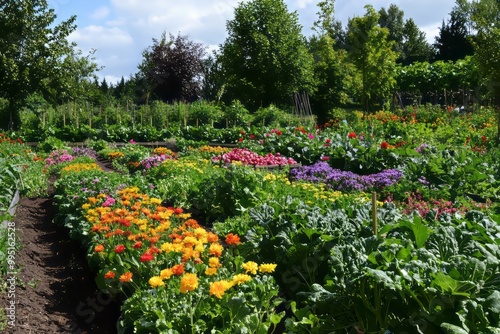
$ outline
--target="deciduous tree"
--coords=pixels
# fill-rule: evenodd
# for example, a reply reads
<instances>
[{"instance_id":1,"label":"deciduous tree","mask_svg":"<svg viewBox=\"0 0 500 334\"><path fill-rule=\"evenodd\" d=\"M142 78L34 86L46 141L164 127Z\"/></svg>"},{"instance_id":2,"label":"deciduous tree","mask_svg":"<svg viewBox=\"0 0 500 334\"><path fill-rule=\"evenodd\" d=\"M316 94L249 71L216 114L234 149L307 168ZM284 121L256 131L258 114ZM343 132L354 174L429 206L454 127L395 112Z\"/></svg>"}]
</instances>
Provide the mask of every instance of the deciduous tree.
<instances>
[{"instance_id":1,"label":"deciduous tree","mask_svg":"<svg viewBox=\"0 0 500 334\"><path fill-rule=\"evenodd\" d=\"M159 40L153 38L153 45L143 52L143 62L138 66L141 73L150 86L153 97L163 100L164 102L183 101L191 102L200 98L202 89L203 60L206 55L206 47L199 43L189 40L187 36L183 36L179 34L175 37L170 33L168 40L165 32Z\"/></svg>"},{"instance_id":2,"label":"deciduous tree","mask_svg":"<svg viewBox=\"0 0 500 334\"><path fill-rule=\"evenodd\" d=\"M347 36L349 48L349 54L350 58L357 68L361 77L361 98L365 111L369 111L378 104L380 108L389 99L396 82L396 64L397 54L393 48L394 41L390 41L388 29L378 26L379 15L371 5L365 5L366 11L365 16L351 18L348 23L348 29Z\"/></svg>"},{"instance_id":3,"label":"deciduous tree","mask_svg":"<svg viewBox=\"0 0 500 334\"><path fill-rule=\"evenodd\" d=\"M4 98L9 101L9 111L4 124L11 129L19 126L19 112L25 99L31 94L36 93L41 94L45 100L54 103L58 102L62 99L69 99L80 93L78 89L78 83L92 76L97 68L90 55L84 58L76 49L76 45L66 39L76 29L75 16L55 25L56 15L54 10L49 8L45 0L8 0L0 2L0 97Z\"/></svg>"},{"instance_id":4,"label":"deciduous tree","mask_svg":"<svg viewBox=\"0 0 500 334\"><path fill-rule=\"evenodd\" d=\"M305 39L301 32L301 27L298 22L298 16L296 12L289 12L283 0L254 0L242 3L235 9L234 19L227 23L228 36L221 48L221 53L219 59L226 85L223 99L228 102L238 99L246 106L254 111L261 106L267 106L273 103L280 105L289 104L292 93L304 90L311 92L313 87L312 55L308 52Z\"/></svg>"}]
</instances>

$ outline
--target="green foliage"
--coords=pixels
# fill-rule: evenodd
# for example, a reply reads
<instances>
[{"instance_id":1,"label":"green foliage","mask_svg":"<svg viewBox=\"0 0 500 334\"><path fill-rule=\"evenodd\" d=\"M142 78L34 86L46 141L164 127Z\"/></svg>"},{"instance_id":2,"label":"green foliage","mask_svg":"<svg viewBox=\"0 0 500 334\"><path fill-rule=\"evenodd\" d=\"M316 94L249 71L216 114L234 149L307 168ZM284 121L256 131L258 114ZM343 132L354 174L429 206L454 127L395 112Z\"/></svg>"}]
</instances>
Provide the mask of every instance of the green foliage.
<instances>
[{"instance_id":1,"label":"green foliage","mask_svg":"<svg viewBox=\"0 0 500 334\"><path fill-rule=\"evenodd\" d=\"M279 105L288 105L291 94L302 90L311 91L313 87L312 56L308 53L298 20L297 13L290 13L282 0L277 1L267 0L255 0L248 2L242 2L235 10L234 19L227 23L228 37L222 46L219 58L222 74L226 83L223 98L227 102L238 99L251 110L255 110L259 107L265 107L273 103Z\"/></svg>"},{"instance_id":2,"label":"green foliage","mask_svg":"<svg viewBox=\"0 0 500 334\"><path fill-rule=\"evenodd\" d=\"M393 51L393 46L394 42L388 39L388 30L377 25L379 16L371 5L365 6L367 12L364 17L355 17L349 20L347 36L350 48L350 55L352 62L356 65L361 77L361 99L365 111L373 110L377 104L382 107L391 94L396 82L396 72L395 74L397 53Z\"/></svg>"},{"instance_id":3,"label":"green foliage","mask_svg":"<svg viewBox=\"0 0 500 334\"><path fill-rule=\"evenodd\" d=\"M73 44L67 41L67 37L76 29L75 16L54 26L56 16L54 10L48 8L47 1L43 0L21 2L15 1L4 1L0 6L1 11L0 20L0 50L1 54L0 69L0 85L1 97L9 100L9 120L7 124L10 128L19 126L19 112L23 102L28 95L37 92L43 95L46 100L54 103L66 98L74 97L81 92L76 91L83 86L77 83L89 77L96 70L96 66L88 57L82 57Z\"/></svg>"}]
</instances>

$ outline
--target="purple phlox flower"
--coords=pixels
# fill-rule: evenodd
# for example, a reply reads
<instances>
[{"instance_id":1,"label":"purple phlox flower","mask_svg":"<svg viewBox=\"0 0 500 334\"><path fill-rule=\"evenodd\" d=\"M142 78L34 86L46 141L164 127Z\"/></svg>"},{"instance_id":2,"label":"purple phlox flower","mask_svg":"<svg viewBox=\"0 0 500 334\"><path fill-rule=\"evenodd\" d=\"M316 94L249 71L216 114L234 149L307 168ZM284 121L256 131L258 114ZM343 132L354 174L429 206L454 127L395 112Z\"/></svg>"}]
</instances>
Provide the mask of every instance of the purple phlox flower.
<instances>
[{"instance_id":1,"label":"purple phlox flower","mask_svg":"<svg viewBox=\"0 0 500 334\"><path fill-rule=\"evenodd\" d=\"M429 146L430 145L428 145L424 143L422 144L418 147L414 149L419 153L422 153L423 150Z\"/></svg>"},{"instance_id":2,"label":"purple phlox flower","mask_svg":"<svg viewBox=\"0 0 500 334\"><path fill-rule=\"evenodd\" d=\"M404 175L398 170L390 169L377 173L369 175L359 175L355 173L332 168L327 162L320 161L310 166L305 166L292 169L290 172L291 177L297 180L303 180L307 181L327 184L331 188L337 190L344 190L351 191L355 190L364 191L374 188L390 186L399 180Z\"/></svg>"}]
</instances>

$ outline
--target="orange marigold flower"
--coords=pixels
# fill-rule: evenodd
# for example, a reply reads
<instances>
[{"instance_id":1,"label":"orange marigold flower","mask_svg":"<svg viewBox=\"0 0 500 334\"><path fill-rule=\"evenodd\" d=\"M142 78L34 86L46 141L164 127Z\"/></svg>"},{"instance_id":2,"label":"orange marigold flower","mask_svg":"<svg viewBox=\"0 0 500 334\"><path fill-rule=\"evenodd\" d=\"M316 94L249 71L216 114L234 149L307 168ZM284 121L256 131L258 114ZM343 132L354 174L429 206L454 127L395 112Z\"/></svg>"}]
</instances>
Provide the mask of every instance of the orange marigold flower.
<instances>
[{"instance_id":1,"label":"orange marigold flower","mask_svg":"<svg viewBox=\"0 0 500 334\"><path fill-rule=\"evenodd\" d=\"M138 242L134 243L133 248L136 249L141 248L142 246L142 241L136 241Z\"/></svg>"},{"instance_id":2,"label":"orange marigold flower","mask_svg":"<svg viewBox=\"0 0 500 334\"><path fill-rule=\"evenodd\" d=\"M180 292L185 294L185 293L189 291L194 291L197 287L198 289L198 278L196 274L192 273L186 273L186 274L182 276L180 284Z\"/></svg>"},{"instance_id":3,"label":"orange marigold flower","mask_svg":"<svg viewBox=\"0 0 500 334\"><path fill-rule=\"evenodd\" d=\"M218 236L214 233L212 232L208 232L207 237L207 241L210 243L214 243L218 242Z\"/></svg>"},{"instance_id":4,"label":"orange marigold flower","mask_svg":"<svg viewBox=\"0 0 500 334\"><path fill-rule=\"evenodd\" d=\"M246 273L250 273L254 275L257 274L258 265L257 263L252 261L248 261L248 262L242 264L242 268L245 269Z\"/></svg>"},{"instance_id":5,"label":"orange marigold flower","mask_svg":"<svg viewBox=\"0 0 500 334\"><path fill-rule=\"evenodd\" d=\"M161 277L157 276L154 276L150 278L148 282L152 288L155 288L160 287L165 285Z\"/></svg>"},{"instance_id":6,"label":"orange marigold flower","mask_svg":"<svg viewBox=\"0 0 500 334\"><path fill-rule=\"evenodd\" d=\"M97 253L105 251L104 250L104 246L100 244L98 246L97 244L94 248L94 251Z\"/></svg>"},{"instance_id":7,"label":"orange marigold flower","mask_svg":"<svg viewBox=\"0 0 500 334\"><path fill-rule=\"evenodd\" d=\"M225 240L228 245L236 245L241 244L240 238L237 234L229 233L226 237L226 239Z\"/></svg>"},{"instance_id":8,"label":"orange marigold flower","mask_svg":"<svg viewBox=\"0 0 500 334\"><path fill-rule=\"evenodd\" d=\"M112 271L107 271L109 272L105 273L104 278L107 279L113 279L115 277L115 273Z\"/></svg>"},{"instance_id":9,"label":"orange marigold flower","mask_svg":"<svg viewBox=\"0 0 500 334\"><path fill-rule=\"evenodd\" d=\"M126 272L120 276L120 281L124 283L127 283L131 281L132 279L133 274L130 272Z\"/></svg>"},{"instance_id":10,"label":"orange marigold flower","mask_svg":"<svg viewBox=\"0 0 500 334\"><path fill-rule=\"evenodd\" d=\"M220 257L222 254L223 248L220 244L216 243L214 243L210 245L209 252L212 255Z\"/></svg>"},{"instance_id":11,"label":"orange marigold flower","mask_svg":"<svg viewBox=\"0 0 500 334\"><path fill-rule=\"evenodd\" d=\"M184 224L187 226L192 228L195 229L200 227L199 223L195 220L193 219L190 219L186 220Z\"/></svg>"},{"instance_id":12,"label":"orange marigold flower","mask_svg":"<svg viewBox=\"0 0 500 334\"><path fill-rule=\"evenodd\" d=\"M259 267L259 271L262 273L273 273L277 265L278 264L261 264Z\"/></svg>"},{"instance_id":13,"label":"orange marigold flower","mask_svg":"<svg viewBox=\"0 0 500 334\"><path fill-rule=\"evenodd\" d=\"M174 265L171 269L175 276L181 276L184 272L184 265L182 264L176 264L178 265Z\"/></svg>"},{"instance_id":14,"label":"orange marigold flower","mask_svg":"<svg viewBox=\"0 0 500 334\"><path fill-rule=\"evenodd\" d=\"M209 292L211 296L214 296L220 299L222 298L222 297L228 289L232 286L231 282L224 280L220 280L222 281L211 282L210 285Z\"/></svg>"}]
</instances>

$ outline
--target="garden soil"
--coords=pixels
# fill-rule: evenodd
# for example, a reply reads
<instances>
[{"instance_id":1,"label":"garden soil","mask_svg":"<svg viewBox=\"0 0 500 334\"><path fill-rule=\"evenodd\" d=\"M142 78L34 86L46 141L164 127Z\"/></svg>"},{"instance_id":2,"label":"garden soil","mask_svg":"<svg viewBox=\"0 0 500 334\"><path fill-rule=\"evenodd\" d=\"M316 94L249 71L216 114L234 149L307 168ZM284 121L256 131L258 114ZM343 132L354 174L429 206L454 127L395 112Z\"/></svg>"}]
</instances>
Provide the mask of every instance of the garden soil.
<instances>
[{"instance_id":1,"label":"garden soil","mask_svg":"<svg viewBox=\"0 0 500 334\"><path fill-rule=\"evenodd\" d=\"M119 305L107 295L97 289L94 278L96 274L89 270L85 256L86 251L76 242L69 239L67 230L52 222L56 212L52 198L53 187L50 185L48 198L21 198L14 220L21 248L16 254L16 264L21 269L15 291L16 313L15 327L9 326L5 333L12 334L79 333L83 334L116 333L116 323L119 316ZM6 308L9 304L8 295L1 293L0 298L0 307ZM106 171L110 167L100 163Z\"/></svg>"}]
</instances>

